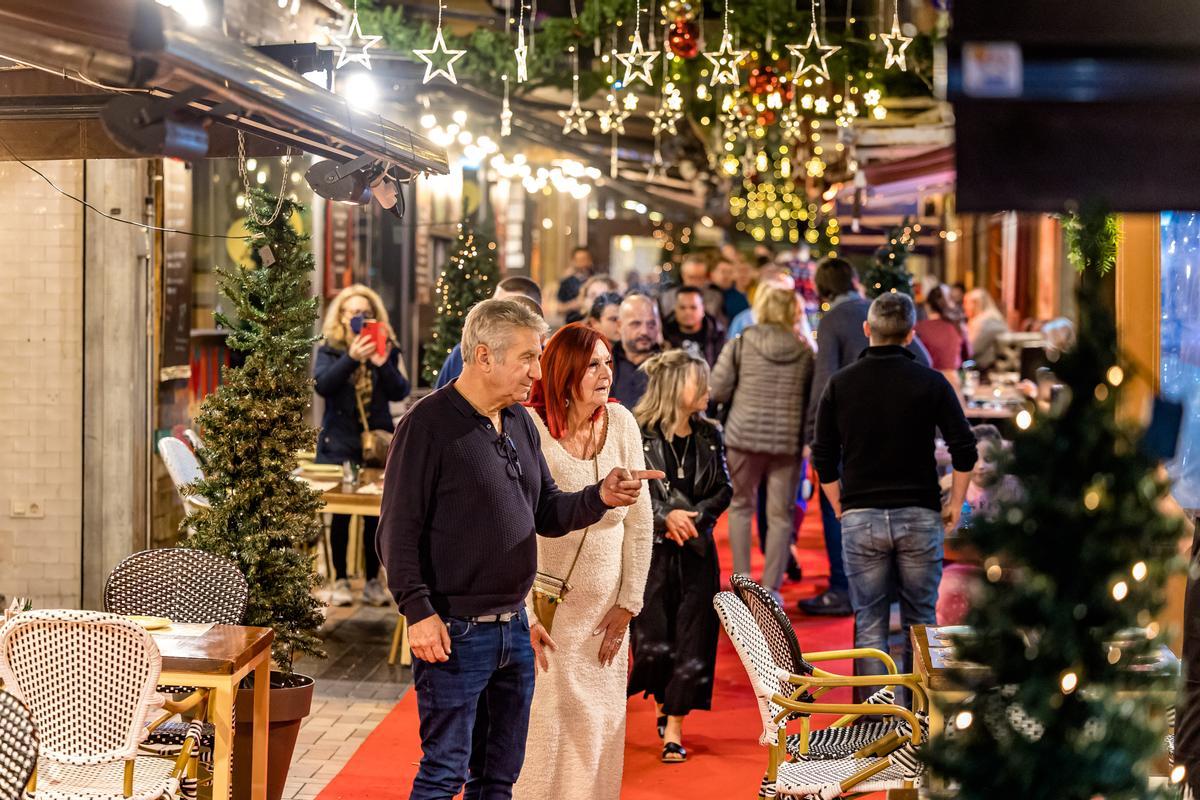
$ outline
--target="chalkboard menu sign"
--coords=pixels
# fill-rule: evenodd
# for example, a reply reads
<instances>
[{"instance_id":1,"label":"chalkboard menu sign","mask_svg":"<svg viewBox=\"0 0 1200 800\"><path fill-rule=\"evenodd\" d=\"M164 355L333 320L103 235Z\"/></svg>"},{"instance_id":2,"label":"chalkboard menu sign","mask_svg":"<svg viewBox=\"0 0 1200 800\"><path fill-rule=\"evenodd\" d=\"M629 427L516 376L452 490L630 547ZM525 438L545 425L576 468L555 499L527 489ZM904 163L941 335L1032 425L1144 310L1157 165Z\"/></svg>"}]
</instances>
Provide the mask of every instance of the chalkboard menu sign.
<instances>
[{"instance_id":1,"label":"chalkboard menu sign","mask_svg":"<svg viewBox=\"0 0 1200 800\"><path fill-rule=\"evenodd\" d=\"M163 258L161 310L161 342L160 381L190 378L192 279L194 251L194 237L178 233L165 232L163 236ZM164 228L190 231L192 224L192 173L180 162L165 159L163 164L164 172Z\"/></svg>"}]
</instances>

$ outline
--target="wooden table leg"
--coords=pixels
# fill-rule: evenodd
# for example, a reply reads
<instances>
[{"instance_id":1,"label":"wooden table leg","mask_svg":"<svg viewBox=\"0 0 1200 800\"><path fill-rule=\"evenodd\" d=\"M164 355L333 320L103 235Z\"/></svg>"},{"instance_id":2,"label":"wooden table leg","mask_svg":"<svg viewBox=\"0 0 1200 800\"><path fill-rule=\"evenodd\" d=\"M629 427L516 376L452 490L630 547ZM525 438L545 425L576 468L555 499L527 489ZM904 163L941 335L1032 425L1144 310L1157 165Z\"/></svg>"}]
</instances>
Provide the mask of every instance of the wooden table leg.
<instances>
[{"instance_id":1,"label":"wooden table leg","mask_svg":"<svg viewBox=\"0 0 1200 800\"><path fill-rule=\"evenodd\" d=\"M269 707L270 671L269 650L259 661L254 670L254 717L252 737L252 787L251 796L252 800L267 800L267 751L270 709Z\"/></svg>"},{"instance_id":2,"label":"wooden table leg","mask_svg":"<svg viewBox=\"0 0 1200 800\"><path fill-rule=\"evenodd\" d=\"M231 680L219 682L212 690L211 721L214 726L213 776L212 791L213 800L227 800L231 795L233 739L233 708L236 690L236 684Z\"/></svg>"}]
</instances>

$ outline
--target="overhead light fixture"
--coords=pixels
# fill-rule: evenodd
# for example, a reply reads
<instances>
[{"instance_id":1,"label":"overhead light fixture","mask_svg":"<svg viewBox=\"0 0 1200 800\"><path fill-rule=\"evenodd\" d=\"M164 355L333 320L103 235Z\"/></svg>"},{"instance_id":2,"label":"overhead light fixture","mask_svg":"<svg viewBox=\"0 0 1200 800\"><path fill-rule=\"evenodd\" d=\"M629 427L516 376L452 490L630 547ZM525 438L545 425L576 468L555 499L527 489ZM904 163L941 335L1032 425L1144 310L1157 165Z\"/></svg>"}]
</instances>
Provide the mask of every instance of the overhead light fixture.
<instances>
[{"instance_id":1,"label":"overhead light fixture","mask_svg":"<svg viewBox=\"0 0 1200 800\"><path fill-rule=\"evenodd\" d=\"M373 197L386 209L399 218L403 216L403 197L395 180L389 175L387 166L367 154L342 164L331 160L317 161L305 172L305 179L316 194L330 201L368 205Z\"/></svg>"},{"instance_id":2,"label":"overhead light fixture","mask_svg":"<svg viewBox=\"0 0 1200 800\"><path fill-rule=\"evenodd\" d=\"M357 71L344 78L340 76L338 93L342 95L350 105L358 109L373 111L377 108L380 98L379 88L372 76L364 71Z\"/></svg>"}]
</instances>

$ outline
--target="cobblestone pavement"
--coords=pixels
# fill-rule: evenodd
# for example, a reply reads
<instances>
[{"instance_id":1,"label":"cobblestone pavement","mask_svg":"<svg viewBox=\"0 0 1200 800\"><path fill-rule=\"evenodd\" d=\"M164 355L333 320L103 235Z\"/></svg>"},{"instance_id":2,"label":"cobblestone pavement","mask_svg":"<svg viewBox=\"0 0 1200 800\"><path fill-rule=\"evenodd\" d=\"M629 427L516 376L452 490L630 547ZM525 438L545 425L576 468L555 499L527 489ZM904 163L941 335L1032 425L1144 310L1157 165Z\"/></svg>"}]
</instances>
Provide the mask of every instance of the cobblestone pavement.
<instances>
[{"instance_id":1,"label":"cobblestone pavement","mask_svg":"<svg viewBox=\"0 0 1200 800\"><path fill-rule=\"evenodd\" d=\"M356 605L348 608L330 608L323 633L329 658L322 660L305 660L297 665L298 670L316 678L316 686L312 710L302 725L284 793L283 800L312 800L333 779L369 734L389 713L411 685L410 669L386 664L396 617L395 607L376 608Z\"/></svg>"}]
</instances>

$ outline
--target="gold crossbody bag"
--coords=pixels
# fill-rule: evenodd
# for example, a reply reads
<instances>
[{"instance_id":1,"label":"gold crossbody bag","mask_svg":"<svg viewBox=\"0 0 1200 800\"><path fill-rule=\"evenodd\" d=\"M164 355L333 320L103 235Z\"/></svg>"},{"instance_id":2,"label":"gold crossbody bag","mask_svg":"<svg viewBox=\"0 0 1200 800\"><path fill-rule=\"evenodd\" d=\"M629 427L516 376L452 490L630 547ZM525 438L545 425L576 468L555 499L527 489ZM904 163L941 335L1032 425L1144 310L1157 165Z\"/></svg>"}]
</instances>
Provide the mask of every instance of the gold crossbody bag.
<instances>
[{"instance_id":1,"label":"gold crossbody bag","mask_svg":"<svg viewBox=\"0 0 1200 800\"><path fill-rule=\"evenodd\" d=\"M532 591L533 609L538 622L550 634L556 609L565 599L571 588L569 582L580 556L590 529L589 525L584 531L577 550L565 577L560 579L546 572L537 571ZM598 482L598 454L593 460L596 479Z\"/></svg>"}]
</instances>

